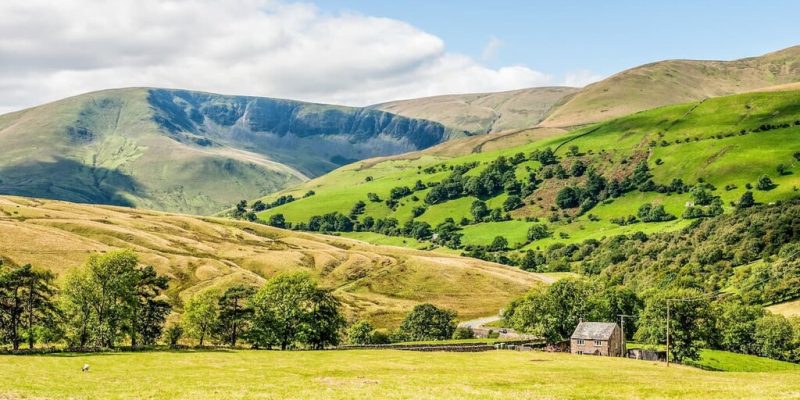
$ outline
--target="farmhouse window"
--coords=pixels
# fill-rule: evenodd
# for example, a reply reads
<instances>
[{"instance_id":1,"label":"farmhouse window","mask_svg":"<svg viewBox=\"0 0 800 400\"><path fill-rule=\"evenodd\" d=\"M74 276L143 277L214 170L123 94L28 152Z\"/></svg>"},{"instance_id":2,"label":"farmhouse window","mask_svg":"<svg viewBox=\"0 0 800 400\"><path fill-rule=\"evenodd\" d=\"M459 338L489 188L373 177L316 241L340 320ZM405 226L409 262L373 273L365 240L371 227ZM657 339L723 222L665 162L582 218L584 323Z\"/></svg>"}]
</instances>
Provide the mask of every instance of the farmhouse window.
<instances>
[{"instance_id":1,"label":"farmhouse window","mask_svg":"<svg viewBox=\"0 0 800 400\"><path fill-rule=\"evenodd\" d=\"M595 346L598 347L602 346L602 341L600 340L595 340L594 343Z\"/></svg>"},{"instance_id":2,"label":"farmhouse window","mask_svg":"<svg viewBox=\"0 0 800 400\"><path fill-rule=\"evenodd\" d=\"M580 345L584 345L584 339L577 339L577 344Z\"/></svg>"}]
</instances>

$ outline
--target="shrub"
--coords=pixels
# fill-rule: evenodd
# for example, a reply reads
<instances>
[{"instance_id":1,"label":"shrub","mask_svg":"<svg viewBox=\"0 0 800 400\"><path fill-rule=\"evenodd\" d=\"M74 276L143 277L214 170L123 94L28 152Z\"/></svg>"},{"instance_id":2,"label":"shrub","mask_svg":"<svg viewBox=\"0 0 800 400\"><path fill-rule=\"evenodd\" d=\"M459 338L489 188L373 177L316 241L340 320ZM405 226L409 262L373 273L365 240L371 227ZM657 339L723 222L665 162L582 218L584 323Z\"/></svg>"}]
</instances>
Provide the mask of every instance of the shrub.
<instances>
[{"instance_id":1,"label":"shrub","mask_svg":"<svg viewBox=\"0 0 800 400\"><path fill-rule=\"evenodd\" d=\"M457 327L453 333L452 338L454 340L458 340L471 339L475 337L474 332L471 327Z\"/></svg>"}]
</instances>

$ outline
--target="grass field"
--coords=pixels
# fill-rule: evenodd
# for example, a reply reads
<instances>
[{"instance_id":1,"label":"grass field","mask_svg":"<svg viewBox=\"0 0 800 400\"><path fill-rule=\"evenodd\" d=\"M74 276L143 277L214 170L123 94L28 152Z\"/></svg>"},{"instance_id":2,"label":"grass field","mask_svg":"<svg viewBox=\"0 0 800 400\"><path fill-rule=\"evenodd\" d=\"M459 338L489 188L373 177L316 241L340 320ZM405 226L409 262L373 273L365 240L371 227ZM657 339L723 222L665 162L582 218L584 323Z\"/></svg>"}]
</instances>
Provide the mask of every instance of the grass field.
<instances>
[{"instance_id":1,"label":"grass field","mask_svg":"<svg viewBox=\"0 0 800 400\"><path fill-rule=\"evenodd\" d=\"M285 399L476 399L499 398L536 399L784 399L800 398L799 369L776 370L765 372L725 372L705 371L690 367L634 360L533 352L495 351L480 353L424 353L387 350L353 350L300 352L254 351L173 352L35 356L0 356L0 399L34 398L39 399ZM90 364L89 373L80 373L82 364Z\"/></svg>"}]
</instances>

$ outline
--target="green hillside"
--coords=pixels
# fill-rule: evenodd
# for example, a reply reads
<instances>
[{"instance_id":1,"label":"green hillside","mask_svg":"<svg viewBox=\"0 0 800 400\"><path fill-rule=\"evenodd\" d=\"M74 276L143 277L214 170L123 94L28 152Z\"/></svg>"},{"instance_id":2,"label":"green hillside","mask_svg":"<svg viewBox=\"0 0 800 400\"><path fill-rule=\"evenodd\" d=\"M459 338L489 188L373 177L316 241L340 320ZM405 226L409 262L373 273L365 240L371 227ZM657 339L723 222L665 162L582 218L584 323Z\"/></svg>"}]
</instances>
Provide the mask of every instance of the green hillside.
<instances>
[{"instance_id":1,"label":"green hillside","mask_svg":"<svg viewBox=\"0 0 800 400\"><path fill-rule=\"evenodd\" d=\"M288 190L266 197L264 203L277 205L258 214L264 221L279 213L292 224L307 223L312 216L337 212L349 217L357 201L364 201L363 211L352 218L353 230L377 230L363 228L366 217L397 219L397 228L358 234L366 240L380 240L380 234L415 236L402 231L407 222L427 223L431 230L451 217L462 237L460 250L476 245L489 246L496 236L504 236L512 249L544 249L556 243L568 244L639 231L647 233L680 229L698 217L731 211L745 192L752 192L756 202L767 203L794 197L800 181L795 152L800 151L800 91L750 93L658 108L518 146L454 157L424 151L413 157L357 162ZM430 202L429 194L455 180L460 182L450 198ZM496 187L489 192L468 191L463 188L471 179L479 176ZM471 209L476 200L482 200L493 214L476 221ZM647 204L675 217L639 215L640 207ZM528 241L528 231L533 225L546 226L546 236ZM573 188L574 201L559 205L557 198L566 187ZM410 191L387 204L393 188L408 187ZM555 159L544 167L540 159L547 148L554 150ZM510 192L517 194L522 202L503 209ZM290 195L296 200L279 206L274 200ZM758 181L766 175L772 184L760 188ZM584 164L581 173L572 173L575 163ZM429 235L416 236L434 246ZM501 155L507 159L497 164Z\"/></svg>"},{"instance_id":2,"label":"green hillside","mask_svg":"<svg viewBox=\"0 0 800 400\"><path fill-rule=\"evenodd\" d=\"M95 92L0 116L0 193L57 199L86 203L112 204L207 215L228 207L237 199L259 197L298 183L359 159L396 154L429 147L449 139L451 132L438 123L407 118L372 109L343 107L266 98L231 96L176 90L134 88Z\"/></svg>"}]
</instances>

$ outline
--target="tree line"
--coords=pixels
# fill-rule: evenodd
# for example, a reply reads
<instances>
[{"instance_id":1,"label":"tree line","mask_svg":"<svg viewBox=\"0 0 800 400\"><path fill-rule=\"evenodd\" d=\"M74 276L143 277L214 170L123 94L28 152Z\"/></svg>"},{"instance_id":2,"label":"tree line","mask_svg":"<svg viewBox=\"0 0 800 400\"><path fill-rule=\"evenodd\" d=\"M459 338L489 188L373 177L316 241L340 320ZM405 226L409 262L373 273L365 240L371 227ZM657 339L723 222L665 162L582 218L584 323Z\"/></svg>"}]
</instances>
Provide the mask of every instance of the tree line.
<instances>
[{"instance_id":1,"label":"tree line","mask_svg":"<svg viewBox=\"0 0 800 400\"><path fill-rule=\"evenodd\" d=\"M581 319L595 321L619 321L618 315L629 315L624 328L627 339L654 346L663 345L666 341L667 301L670 301L670 325L671 357L678 362L697 360L702 347L755 355L793 362L800 362L800 318L790 318L766 312L761 305L746 302L739 295L709 296L697 289L676 287L665 290L650 289L640 294L623 285L614 285L600 280L569 278L558 281L549 287L538 286L522 297L511 302L505 310L504 319L515 329L542 337L551 342L567 340Z\"/></svg>"},{"instance_id":2,"label":"tree line","mask_svg":"<svg viewBox=\"0 0 800 400\"><path fill-rule=\"evenodd\" d=\"M91 256L84 265L66 273L59 288L52 272L37 270L30 265L18 266L0 263L0 344L10 345L12 350L19 350L24 343L31 350L42 344L80 351L121 347L146 348L162 343L175 347L189 340L202 347L210 344L234 347L242 345L264 349L279 348L283 350L297 348L320 349L338 345L346 337L352 344L385 343L396 341L450 339L457 330L462 337L467 333L455 329L455 312L438 308L430 304L419 305L407 315L400 328L389 333L374 329L368 321L358 321L348 329L340 301L327 289L322 288L306 273L279 274L259 286L235 285L223 291L203 290L191 295L182 306L180 318L167 321L178 298L171 300L166 294L169 284L167 277L157 274L153 267L140 265L138 257L128 249Z\"/></svg>"}]
</instances>

